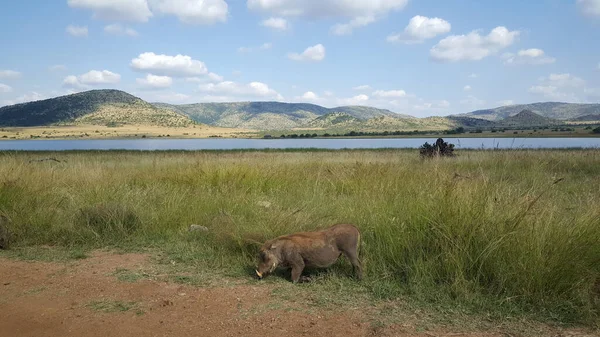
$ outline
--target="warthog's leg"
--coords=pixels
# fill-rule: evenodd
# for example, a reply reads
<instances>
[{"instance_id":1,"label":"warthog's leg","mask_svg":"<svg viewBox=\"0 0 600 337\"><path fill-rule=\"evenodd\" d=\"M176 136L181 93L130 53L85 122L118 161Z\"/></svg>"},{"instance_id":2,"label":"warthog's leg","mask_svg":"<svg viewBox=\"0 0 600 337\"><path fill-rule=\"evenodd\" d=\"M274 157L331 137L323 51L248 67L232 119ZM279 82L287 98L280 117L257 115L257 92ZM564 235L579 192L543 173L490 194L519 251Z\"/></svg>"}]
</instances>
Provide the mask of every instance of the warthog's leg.
<instances>
[{"instance_id":1,"label":"warthog's leg","mask_svg":"<svg viewBox=\"0 0 600 337\"><path fill-rule=\"evenodd\" d=\"M353 271L356 275L359 280L361 280L363 275L362 264L359 258L358 259L358 254L357 250L350 250L348 251L344 251L344 255L349 259L353 267Z\"/></svg>"},{"instance_id":2,"label":"warthog's leg","mask_svg":"<svg viewBox=\"0 0 600 337\"><path fill-rule=\"evenodd\" d=\"M299 280L302 272L305 266L305 264L303 258L298 254L297 254L290 259L290 265L292 269L291 274L291 279L293 283L297 283Z\"/></svg>"}]
</instances>

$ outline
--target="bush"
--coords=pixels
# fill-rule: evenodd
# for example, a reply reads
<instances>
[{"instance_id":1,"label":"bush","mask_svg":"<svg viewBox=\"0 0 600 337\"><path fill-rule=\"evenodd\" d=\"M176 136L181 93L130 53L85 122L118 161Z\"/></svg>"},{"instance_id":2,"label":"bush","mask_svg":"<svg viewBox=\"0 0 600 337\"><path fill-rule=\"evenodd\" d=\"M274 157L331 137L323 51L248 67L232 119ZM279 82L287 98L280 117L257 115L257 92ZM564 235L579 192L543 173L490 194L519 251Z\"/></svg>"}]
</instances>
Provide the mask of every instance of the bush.
<instances>
[{"instance_id":1,"label":"bush","mask_svg":"<svg viewBox=\"0 0 600 337\"><path fill-rule=\"evenodd\" d=\"M596 134L600 134L600 127L598 127L594 129L593 128L592 133Z\"/></svg>"},{"instance_id":2,"label":"bush","mask_svg":"<svg viewBox=\"0 0 600 337\"><path fill-rule=\"evenodd\" d=\"M435 143L436 144L431 145L426 142L425 144L420 147L420 153L421 157L428 157L447 156L449 157L454 156L454 144L449 144L446 142L444 142L442 138L438 138Z\"/></svg>"}]
</instances>

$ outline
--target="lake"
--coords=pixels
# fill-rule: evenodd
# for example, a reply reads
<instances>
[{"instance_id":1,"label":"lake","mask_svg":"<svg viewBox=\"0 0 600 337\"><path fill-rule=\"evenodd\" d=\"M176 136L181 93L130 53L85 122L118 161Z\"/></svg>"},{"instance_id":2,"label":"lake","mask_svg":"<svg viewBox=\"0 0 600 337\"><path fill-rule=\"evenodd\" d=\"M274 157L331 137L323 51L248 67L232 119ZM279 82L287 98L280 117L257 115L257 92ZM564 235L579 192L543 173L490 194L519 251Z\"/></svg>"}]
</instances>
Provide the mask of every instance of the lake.
<instances>
[{"instance_id":1,"label":"lake","mask_svg":"<svg viewBox=\"0 0 600 337\"><path fill-rule=\"evenodd\" d=\"M436 138L412 138L348 139L228 139L213 138L209 139L124 139L102 140L12 140L0 141L0 150L25 150L48 151L77 150L219 150L242 149L282 149L291 148L348 149L406 148L417 148L426 142L433 143ZM524 148L528 149L543 148L600 148L600 138L449 138L445 140L456 145L456 149L494 149L517 149Z\"/></svg>"}]
</instances>

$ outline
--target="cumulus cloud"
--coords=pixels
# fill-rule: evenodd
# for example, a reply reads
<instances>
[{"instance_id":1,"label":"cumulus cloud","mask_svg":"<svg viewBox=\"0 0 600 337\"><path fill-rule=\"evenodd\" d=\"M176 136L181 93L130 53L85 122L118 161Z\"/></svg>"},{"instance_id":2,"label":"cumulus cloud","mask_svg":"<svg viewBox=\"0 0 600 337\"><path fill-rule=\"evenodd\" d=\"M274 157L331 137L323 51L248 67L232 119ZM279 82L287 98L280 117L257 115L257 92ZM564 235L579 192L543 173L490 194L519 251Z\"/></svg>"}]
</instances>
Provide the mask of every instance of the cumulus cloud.
<instances>
[{"instance_id":1,"label":"cumulus cloud","mask_svg":"<svg viewBox=\"0 0 600 337\"><path fill-rule=\"evenodd\" d=\"M66 28L66 32L71 35L75 37L87 37L88 35L88 28L89 27L85 26L68 25Z\"/></svg>"},{"instance_id":2,"label":"cumulus cloud","mask_svg":"<svg viewBox=\"0 0 600 337\"><path fill-rule=\"evenodd\" d=\"M391 11L403 9L409 0L381 0L377 1L369 0L272 0L248 0L247 5L250 10L258 11L283 16L295 16L312 18L353 17L358 17L366 15L376 15L385 14Z\"/></svg>"},{"instance_id":3,"label":"cumulus cloud","mask_svg":"<svg viewBox=\"0 0 600 337\"><path fill-rule=\"evenodd\" d=\"M17 71L11 70L0 70L0 79L17 79L21 77L21 73Z\"/></svg>"},{"instance_id":4,"label":"cumulus cloud","mask_svg":"<svg viewBox=\"0 0 600 337\"><path fill-rule=\"evenodd\" d=\"M312 91L307 91L302 96L295 98L299 101L315 103L321 101L321 97L320 97L315 93Z\"/></svg>"},{"instance_id":5,"label":"cumulus cloud","mask_svg":"<svg viewBox=\"0 0 600 337\"><path fill-rule=\"evenodd\" d=\"M473 88L469 85L465 85L463 88L464 91L469 91Z\"/></svg>"},{"instance_id":6,"label":"cumulus cloud","mask_svg":"<svg viewBox=\"0 0 600 337\"><path fill-rule=\"evenodd\" d=\"M500 26L493 29L489 34L484 36L480 35L479 31L473 31L466 35L454 35L444 38L437 44L431 48L430 53L431 58L436 61L443 62L474 61L478 61L512 45L517 39L520 33L519 31L510 31L505 27Z\"/></svg>"},{"instance_id":7,"label":"cumulus cloud","mask_svg":"<svg viewBox=\"0 0 600 337\"><path fill-rule=\"evenodd\" d=\"M369 96L364 94L360 94L350 98L340 99L338 102L339 105L362 105L366 104L369 100L370 98Z\"/></svg>"},{"instance_id":8,"label":"cumulus cloud","mask_svg":"<svg viewBox=\"0 0 600 337\"><path fill-rule=\"evenodd\" d=\"M373 97L386 98L402 98L407 96L407 93L403 90L392 90L386 91L382 90L378 90L372 93Z\"/></svg>"},{"instance_id":9,"label":"cumulus cloud","mask_svg":"<svg viewBox=\"0 0 600 337\"><path fill-rule=\"evenodd\" d=\"M228 15L228 6L226 1L222 0L149 0L151 7L154 12L159 12L166 15L173 15L179 18L181 22L188 24L210 25L221 22L226 22Z\"/></svg>"},{"instance_id":10,"label":"cumulus cloud","mask_svg":"<svg viewBox=\"0 0 600 337\"><path fill-rule=\"evenodd\" d=\"M600 0L577 0L577 4L580 10L581 10L583 14L594 17L600 17Z\"/></svg>"},{"instance_id":11,"label":"cumulus cloud","mask_svg":"<svg viewBox=\"0 0 600 337\"><path fill-rule=\"evenodd\" d=\"M253 82L246 84L239 83L231 81L224 81L214 84L216 83L203 84L198 87L199 91L214 96L256 99L273 99L282 100L283 98L280 94L273 89L269 88L267 84L259 82Z\"/></svg>"},{"instance_id":12,"label":"cumulus cloud","mask_svg":"<svg viewBox=\"0 0 600 337\"><path fill-rule=\"evenodd\" d=\"M371 15L366 15L368 16L363 16L357 17L353 19L349 22L344 24L338 24L334 25L331 29L331 33L335 35L351 35L356 27L357 28L366 26L376 21L375 17Z\"/></svg>"},{"instance_id":13,"label":"cumulus cloud","mask_svg":"<svg viewBox=\"0 0 600 337\"><path fill-rule=\"evenodd\" d=\"M12 87L2 83L0 83L0 93L9 93L13 91Z\"/></svg>"},{"instance_id":14,"label":"cumulus cloud","mask_svg":"<svg viewBox=\"0 0 600 337\"><path fill-rule=\"evenodd\" d=\"M66 71L67 69L68 68L64 65L53 65L48 68L49 71L56 72Z\"/></svg>"},{"instance_id":15,"label":"cumulus cloud","mask_svg":"<svg viewBox=\"0 0 600 337\"><path fill-rule=\"evenodd\" d=\"M238 50L239 53L248 53L252 52L256 50L267 50L272 48L272 44L270 43L265 43L258 47L239 47Z\"/></svg>"},{"instance_id":16,"label":"cumulus cloud","mask_svg":"<svg viewBox=\"0 0 600 337\"><path fill-rule=\"evenodd\" d=\"M147 0L68 0L68 5L73 8L84 9L94 12L93 17L99 19L113 21L147 22L153 15L149 7Z\"/></svg>"},{"instance_id":17,"label":"cumulus cloud","mask_svg":"<svg viewBox=\"0 0 600 337\"><path fill-rule=\"evenodd\" d=\"M507 106L515 104L513 100L500 100L502 101L498 101L497 104L501 106Z\"/></svg>"},{"instance_id":18,"label":"cumulus cloud","mask_svg":"<svg viewBox=\"0 0 600 337\"><path fill-rule=\"evenodd\" d=\"M576 93L577 92L585 92L585 88L586 82L580 78L567 73L561 74L550 74L549 76L540 78L540 84L531 86L528 91L533 94L540 95L550 99L576 101L581 101Z\"/></svg>"},{"instance_id":19,"label":"cumulus cloud","mask_svg":"<svg viewBox=\"0 0 600 337\"><path fill-rule=\"evenodd\" d=\"M201 61L192 59L190 56L177 54L176 56L163 55L163 54L158 55L152 52L141 53L137 58L132 60L130 66L136 71L152 73L158 75L176 77L193 77L202 76L208 74L208 70L205 64Z\"/></svg>"},{"instance_id":20,"label":"cumulus cloud","mask_svg":"<svg viewBox=\"0 0 600 337\"><path fill-rule=\"evenodd\" d=\"M365 91L373 89L368 85L361 85L359 86L353 87L353 90L361 91Z\"/></svg>"},{"instance_id":21,"label":"cumulus cloud","mask_svg":"<svg viewBox=\"0 0 600 337\"><path fill-rule=\"evenodd\" d=\"M530 48L532 49L521 50L516 54L510 53L506 53L502 56L505 64L510 65L521 65L525 64L532 65L541 65L555 63L556 59L552 57L546 56L544 51L540 49L534 48Z\"/></svg>"},{"instance_id":22,"label":"cumulus cloud","mask_svg":"<svg viewBox=\"0 0 600 337\"><path fill-rule=\"evenodd\" d=\"M137 78L136 81L142 88L149 89L164 89L168 88L172 85L173 81L171 77L165 76L158 76L149 74L144 78Z\"/></svg>"},{"instance_id":23,"label":"cumulus cloud","mask_svg":"<svg viewBox=\"0 0 600 337\"><path fill-rule=\"evenodd\" d=\"M66 77L63 81L63 86L70 88L82 89L87 88L91 86L107 84L114 84L119 83L122 75L106 70L99 71L97 70L92 70L84 74L77 76L71 75Z\"/></svg>"},{"instance_id":24,"label":"cumulus cloud","mask_svg":"<svg viewBox=\"0 0 600 337\"><path fill-rule=\"evenodd\" d=\"M283 17L298 17L310 19L335 18L351 18L350 22L332 27L332 33L340 35L350 34L354 28L365 26L375 21L390 12L400 10L404 8L409 0L380 0L376 1L370 0L248 0L247 5L249 9L255 11Z\"/></svg>"},{"instance_id":25,"label":"cumulus cloud","mask_svg":"<svg viewBox=\"0 0 600 337\"><path fill-rule=\"evenodd\" d=\"M469 95L464 99L460 101L461 104L473 109L476 108L480 107L485 105L486 101L478 98L472 95Z\"/></svg>"},{"instance_id":26,"label":"cumulus cloud","mask_svg":"<svg viewBox=\"0 0 600 337\"><path fill-rule=\"evenodd\" d=\"M387 36L387 42L399 42L408 44L421 43L428 39L434 38L439 35L448 33L451 29L451 24L445 20L438 18L430 18L418 15L412 18L407 26L402 33L397 33Z\"/></svg>"},{"instance_id":27,"label":"cumulus cloud","mask_svg":"<svg viewBox=\"0 0 600 337\"><path fill-rule=\"evenodd\" d=\"M32 91L32 92L23 95L11 100L5 100L1 102L0 106L4 106L17 104L29 102L34 101L42 100L47 98L46 96L37 92Z\"/></svg>"},{"instance_id":28,"label":"cumulus cloud","mask_svg":"<svg viewBox=\"0 0 600 337\"><path fill-rule=\"evenodd\" d=\"M467 77L472 78L478 78L478 74L474 73L472 73Z\"/></svg>"},{"instance_id":29,"label":"cumulus cloud","mask_svg":"<svg viewBox=\"0 0 600 337\"><path fill-rule=\"evenodd\" d=\"M317 44L317 45L309 47L301 54L295 53L289 53L288 58L295 61L305 61L318 62L322 61L325 57L326 53L325 48L322 44Z\"/></svg>"},{"instance_id":30,"label":"cumulus cloud","mask_svg":"<svg viewBox=\"0 0 600 337\"><path fill-rule=\"evenodd\" d=\"M123 26L124 25L118 24L113 24L105 26L104 31L109 34L121 36L125 36L136 37L139 35L137 31L131 28Z\"/></svg>"},{"instance_id":31,"label":"cumulus cloud","mask_svg":"<svg viewBox=\"0 0 600 337\"><path fill-rule=\"evenodd\" d=\"M271 17L271 18L261 21L260 25L264 27L270 28L274 30L284 31L289 29L290 28L290 24L289 23L286 19L277 17Z\"/></svg>"}]
</instances>

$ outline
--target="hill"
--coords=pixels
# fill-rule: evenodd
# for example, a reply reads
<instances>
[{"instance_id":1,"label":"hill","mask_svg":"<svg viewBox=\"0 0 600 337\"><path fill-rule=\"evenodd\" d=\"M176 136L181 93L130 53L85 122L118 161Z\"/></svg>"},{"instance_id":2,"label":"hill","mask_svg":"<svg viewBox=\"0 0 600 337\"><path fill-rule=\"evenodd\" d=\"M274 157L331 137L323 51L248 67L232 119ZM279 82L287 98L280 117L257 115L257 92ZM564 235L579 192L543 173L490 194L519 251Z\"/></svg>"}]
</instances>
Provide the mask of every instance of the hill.
<instances>
[{"instance_id":1,"label":"hill","mask_svg":"<svg viewBox=\"0 0 600 337\"><path fill-rule=\"evenodd\" d=\"M582 104L553 102L543 102L539 103L504 106L492 109L479 110L463 114L454 115L454 117L469 117L494 121L502 120L515 115L524 110L528 110L540 116L560 120L570 120L587 115L600 114L600 104Z\"/></svg>"},{"instance_id":2,"label":"hill","mask_svg":"<svg viewBox=\"0 0 600 337\"><path fill-rule=\"evenodd\" d=\"M544 126L551 125L562 124L560 121L553 119L541 116L529 110L523 110L517 114L509 117L497 123L498 124L504 126Z\"/></svg>"},{"instance_id":3,"label":"hill","mask_svg":"<svg viewBox=\"0 0 600 337\"><path fill-rule=\"evenodd\" d=\"M572 121L600 121L600 114L589 114L591 115L586 115L582 116L572 119Z\"/></svg>"},{"instance_id":4,"label":"hill","mask_svg":"<svg viewBox=\"0 0 600 337\"><path fill-rule=\"evenodd\" d=\"M304 127L314 121L315 125L324 125L344 115L359 120L366 120L377 117L404 118L415 118L410 116L397 114L388 110L362 106L347 106L332 108L327 108L317 105L309 104L272 102L240 102L236 103L202 103L182 105L176 105L161 103L152 103L157 107L166 109L186 115L198 122L223 127L245 128L263 130L281 130ZM331 116L321 120L316 119L333 113L337 113L336 117Z\"/></svg>"},{"instance_id":5,"label":"hill","mask_svg":"<svg viewBox=\"0 0 600 337\"><path fill-rule=\"evenodd\" d=\"M125 124L148 125L177 127L195 124L190 118L172 111L158 108L134 96L120 90L93 90L44 100L19 104L0 108L0 126L33 126L87 124L97 125L118 124Z\"/></svg>"}]
</instances>

